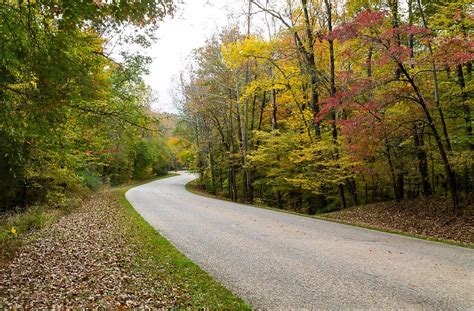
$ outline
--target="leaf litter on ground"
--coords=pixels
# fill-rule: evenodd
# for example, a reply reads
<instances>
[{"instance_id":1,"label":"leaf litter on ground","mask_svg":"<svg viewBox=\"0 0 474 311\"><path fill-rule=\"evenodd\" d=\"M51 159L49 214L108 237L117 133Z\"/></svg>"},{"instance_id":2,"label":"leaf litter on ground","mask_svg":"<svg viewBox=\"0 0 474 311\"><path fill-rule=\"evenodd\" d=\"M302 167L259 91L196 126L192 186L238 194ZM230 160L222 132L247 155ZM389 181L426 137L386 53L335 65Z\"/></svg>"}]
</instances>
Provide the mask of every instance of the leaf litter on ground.
<instances>
[{"instance_id":1,"label":"leaf litter on ground","mask_svg":"<svg viewBox=\"0 0 474 311\"><path fill-rule=\"evenodd\" d=\"M355 224L371 226L388 230L395 230L430 237L464 243L474 243L474 208L472 204L472 198L464 198L462 211L459 215L454 216L451 210L450 199L443 197L435 197L433 198L424 198L409 200L405 200L400 202L390 201L365 205L325 214L324 217L330 218Z\"/></svg>"},{"instance_id":2,"label":"leaf litter on ground","mask_svg":"<svg viewBox=\"0 0 474 311\"><path fill-rule=\"evenodd\" d=\"M137 260L148 260L136 255L139 245L134 245L126 225L128 220L124 213L119 213L120 203L118 198L111 193L101 193L86 198L79 209L40 231L32 234L7 265L0 266L0 306L7 308L123 308L173 308L182 306L180 296L187 295L168 281L137 269Z\"/></svg>"}]
</instances>

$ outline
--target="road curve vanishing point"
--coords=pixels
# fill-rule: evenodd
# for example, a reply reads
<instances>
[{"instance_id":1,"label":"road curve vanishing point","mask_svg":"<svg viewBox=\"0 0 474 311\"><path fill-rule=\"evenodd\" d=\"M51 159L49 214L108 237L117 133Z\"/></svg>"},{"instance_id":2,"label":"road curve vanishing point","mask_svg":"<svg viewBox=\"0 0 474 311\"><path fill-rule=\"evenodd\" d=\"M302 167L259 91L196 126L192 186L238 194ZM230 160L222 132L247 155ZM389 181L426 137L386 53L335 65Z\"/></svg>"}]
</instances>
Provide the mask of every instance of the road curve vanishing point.
<instances>
[{"instance_id":1,"label":"road curve vanishing point","mask_svg":"<svg viewBox=\"0 0 474 311\"><path fill-rule=\"evenodd\" d=\"M474 250L370 230L213 199L193 194L185 190L185 184L196 177L192 174L181 171L179 176L158 180L129 190L125 195L135 209L155 228L187 256L231 290L256 308L263 309L399 309L450 309L461 310L474 309Z\"/></svg>"}]
</instances>

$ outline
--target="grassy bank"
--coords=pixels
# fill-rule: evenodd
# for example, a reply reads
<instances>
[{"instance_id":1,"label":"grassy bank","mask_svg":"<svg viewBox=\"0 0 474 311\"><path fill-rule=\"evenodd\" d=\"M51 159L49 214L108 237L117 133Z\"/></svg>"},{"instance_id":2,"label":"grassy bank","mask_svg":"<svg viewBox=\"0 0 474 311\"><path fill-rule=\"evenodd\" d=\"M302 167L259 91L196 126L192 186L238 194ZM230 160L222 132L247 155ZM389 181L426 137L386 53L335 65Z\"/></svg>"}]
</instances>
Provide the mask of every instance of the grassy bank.
<instances>
[{"instance_id":1,"label":"grassy bank","mask_svg":"<svg viewBox=\"0 0 474 311\"><path fill-rule=\"evenodd\" d=\"M181 253L142 218L125 198L126 191L133 187L155 180L174 176L178 174L169 174L165 176L120 187L108 188L87 196L74 207L58 209L49 209L45 207L35 207L21 213L12 214L2 218L0 242L2 257L0 261L5 280L17 275L29 275L29 281L33 287L23 283L22 279L16 277L9 296L0 295L0 309L3 301L6 306L28 306L49 307L58 303L73 307L114 306L132 307L137 306L164 307L174 309L188 308L205 309L251 309L245 303ZM103 278L116 278L120 288L107 294L111 285L104 284L104 279L93 281L94 286L82 287L81 282L93 276L86 273L90 268L78 268L85 262L94 263L94 276L99 275ZM75 272L71 275L65 272L64 276L74 281L59 287L55 282L56 278L50 278L49 273L72 264L86 275L78 277ZM60 249L68 254L89 254L81 261L74 263L77 258L73 256L50 256L48 247L56 247L53 241L59 237L62 242ZM43 265L35 268L35 260L23 268L21 258L44 258ZM113 275L109 271L112 267L110 261L112 257L124 262L117 264ZM34 300L36 291L43 291L44 298L41 302ZM78 286L73 300L67 292ZM74 237L93 236L78 240ZM120 283L122 278L129 281ZM34 271L44 271L39 275ZM88 297L94 297L91 301Z\"/></svg>"},{"instance_id":2,"label":"grassy bank","mask_svg":"<svg viewBox=\"0 0 474 311\"><path fill-rule=\"evenodd\" d=\"M432 208L434 199L430 200L406 201L401 205L395 202L387 202L362 206L353 207L340 211L311 215L300 213L296 211L274 208L269 206L245 204L250 206L267 209L275 211L333 222L341 224L354 226L366 229L396 234L426 240L464 247L470 248L474 248L473 238L472 234L473 222L472 207L467 209L467 212L463 215L456 219L452 219L444 207L437 206ZM196 181L192 181L185 186L189 192L200 195L221 200L230 201L230 199L211 194L197 184ZM421 213L428 206L438 214L437 218L432 215L426 216L429 212ZM402 211L418 210L418 213L403 213ZM393 217L387 218L389 213L393 214ZM446 238L446 236L455 236L456 238ZM417 217L424 217L421 222Z\"/></svg>"}]
</instances>

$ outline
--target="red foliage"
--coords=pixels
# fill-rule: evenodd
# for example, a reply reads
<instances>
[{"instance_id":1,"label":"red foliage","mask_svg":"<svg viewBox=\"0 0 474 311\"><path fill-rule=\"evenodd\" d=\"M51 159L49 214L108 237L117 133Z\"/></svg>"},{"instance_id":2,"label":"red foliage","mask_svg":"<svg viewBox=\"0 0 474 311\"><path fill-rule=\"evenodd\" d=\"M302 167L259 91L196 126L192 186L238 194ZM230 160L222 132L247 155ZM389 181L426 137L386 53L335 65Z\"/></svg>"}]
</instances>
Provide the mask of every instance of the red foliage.
<instances>
[{"instance_id":1,"label":"red foliage","mask_svg":"<svg viewBox=\"0 0 474 311\"><path fill-rule=\"evenodd\" d=\"M394 28L389 28L383 32L380 36L381 39L386 40L391 40L401 36L412 36L421 35L426 36L432 33L431 32L430 30L426 28L414 25L404 24L402 24L398 26L400 27Z\"/></svg>"},{"instance_id":2,"label":"red foliage","mask_svg":"<svg viewBox=\"0 0 474 311\"><path fill-rule=\"evenodd\" d=\"M372 27L382 25L387 14L385 11L377 11L367 10L360 13L355 17L354 22L354 23L360 27Z\"/></svg>"},{"instance_id":3,"label":"red foliage","mask_svg":"<svg viewBox=\"0 0 474 311\"><path fill-rule=\"evenodd\" d=\"M446 40L439 46L439 50L436 56L436 60L446 65L458 65L468 63L474 61L474 42L471 40L455 37L457 38L450 38Z\"/></svg>"},{"instance_id":4,"label":"red foliage","mask_svg":"<svg viewBox=\"0 0 474 311\"><path fill-rule=\"evenodd\" d=\"M333 30L333 32L327 36L329 38L333 40L337 39L340 41L345 41L359 36L362 29L376 27L382 25L387 15L385 11L377 11L367 10L360 13L355 17L353 21L345 24Z\"/></svg>"},{"instance_id":5,"label":"red foliage","mask_svg":"<svg viewBox=\"0 0 474 311\"><path fill-rule=\"evenodd\" d=\"M331 33L326 36L326 39L330 40L334 40L336 39L342 42L352 39L358 36L358 27L352 22L351 22L340 26L334 29Z\"/></svg>"},{"instance_id":6,"label":"red foliage","mask_svg":"<svg viewBox=\"0 0 474 311\"><path fill-rule=\"evenodd\" d=\"M427 35L431 34L431 31L429 29L415 25L403 24L397 28L400 35L410 36L423 35Z\"/></svg>"},{"instance_id":7,"label":"red foliage","mask_svg":"<svg viewBox=\"0 0 474 311\"><path fill-rule=\"evenodd\" d=\"M403 46L393 45L388 48L387 52L388 52L387 56L391 57L392 59L396 59L397 61L402 63L409 59L411 54L411 49L407 47Z\"/></svg>"}]
</instances>

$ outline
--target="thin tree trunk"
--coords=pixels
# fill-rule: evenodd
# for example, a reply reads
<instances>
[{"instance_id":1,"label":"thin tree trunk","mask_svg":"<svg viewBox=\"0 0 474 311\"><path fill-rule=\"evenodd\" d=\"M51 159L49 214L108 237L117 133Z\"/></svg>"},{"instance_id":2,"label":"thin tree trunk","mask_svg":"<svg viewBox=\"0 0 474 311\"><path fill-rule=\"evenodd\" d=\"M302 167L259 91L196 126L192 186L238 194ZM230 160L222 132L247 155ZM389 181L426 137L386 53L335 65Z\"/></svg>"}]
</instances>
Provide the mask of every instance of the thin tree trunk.
<instances>
[{"instance_id":1,"label":"thin tree trunk","mask_svg":"<svg viewBox=\"0 0 474 311\"><path fill-rule=\"evenodd\" d=\"M334 43L332 39L328 39L329 47L330 69L330 96L334 97L336 92L335 79L335 64L334 47ZM338 134L336 122L336 111L334 107L330 111L331 118L332 136L333 142L336 148L335 155L336 159L340 158L339 157L338 140ZM327 15L328 23L328 31L330 35L332 32L332 7L328 0L325 0L326 11ZM342 183L339 183L337 187L338 189L341 208L344 209L347 207L346 199L345 198L344 187Z\"/></svg>"},{"instance_id":2,"label":"thin tree trunk","mask_svg":"<svg viewBox=\"0 0 474 311\"><path fill-rule=\"evenodd\" d=\"M320 110L318 100L319 102L319 94L317 89L318 83L318 77L313 45L314 41L314 37L311 25L309 13L307 5L307 0L301 0L304 16L305 30L307 39L307 43L308 47L305 51L305 55L307 66L308 72L311 78L310 83L311 98L310 99L310 107L312 110L314 118L313 119L313 123L314 125L316 138L321 138L321 131L319 121L317 121L317 116Z\"/></svg>"},{"instance_id":3,"label":"thin tree trunk","mask_svg":"<svg viewBox=\"0 0 474 311\"><path fill-rule=\"evenodd\" d=\"M232 201L236 201L237 199L236 183L235 172L235 166L233 156L235 153L234 134L233 115L233 111L232 94L229 90L229 141L230 148L229 155L229 174L228 181L229 195Z\"/></svg>"},{"instance_id":4,"label":"thin tree trunk","mask_svg":"<svg viewBox=\"0 0 474 311\"><path fill-rule=\"evenodd\" d=\"M408 21L409 25L413 25L413 0L408 0L408 4L407 2L408 8ZM413 35L409 35L408 38L408 43L410 50L410 56L413 60L414 58L414 37ZM414 68L414 64L412 64L412 68Z\"/></svg>"},{"instance_id":5,"label":"thin tree trunk","mask_svg":"<svg viewBox=\"0 0 474 311\"><path fill-rule=\"evenodd\" d=\"M272 110L271 113L271 121L272 131L278 129L277 114L277 109L278 109L276 101L276 90L273 88L272 87L271 94L271 106ZM273 82L274 74L274 68L272 65L271 70L271 76Z\"/></svg>"},{"instance_id":6,"label":"thin tree trunk","mask_svg":"<svg viewBox=\"0 0 474 311\"><path fill-rule=\"evenodd\" d=\"M384 141L386 152L387 159L389 166L391 174L394 194L395 199L398 203L400 200L398 194L399 194L398 185L395 170L393 163L391 151L390 147L386 138L385 137Z\"/></svg>"},{"instance_id":7,"label":"thin tree trunk","mask_svg":"<svg viewBox=\"0 0 474 311\"><path fill-rule=\"evenodd\" d=\"M432 75L434 86L434 102L439 114L446 146L447 151L452 151L451 143L450 140L445 120L444 115L442 108L440 104L438 85L437 69L433 57L433 52L431 43L428 40L428 47L430 58L431 65ZM428 28L424 14L423 8L421 4L421 0L417 0L417 2L424 28Z\"/></svg>"},{"instance_id":8,"label":"thin tree trunk","mask_svg":"<svg viewBox=\"0 0 474 311\"><path fill-rule=\"evenodd\" d=\"M418 170L420 174L421 179L422 193L424 196L428 196L432 193L429 181L428 165L426 152L424 149L424 136L423 138L424 133L423 129L418 127L417 124L414 124L414 143L416 150L418 161Z\"/></svg>"},{"instance_id":9,"label":"thin tree trunk","mask_svg":"<svg viewBox=\"0 0 474 311\"><path fill-rule=\"evenodd\" d=\"M238 138L240 142L240 149L242 172L242 201L246 203L247 197L247 182L246 159L246 149L244 146L244 126L240 109L240 105L237 99L236 108L237 113L238 133Z\"/></svg>"},{"instance_id":10,"label":"thin tree trunk","mask_svg":"<svg viewBox=\"0 0 474 311\"><path fill-rule=\"evenodd\" d=\"M474 150L474 144L471 139L472 135L472 131L471 114L470 108L467 102L468 100L468 96L465 89L465 80L462 65L457 65L457 69L456 71L458 79L457 79L459 86L461 90L461 104L464 116L465 126L465 130L466 134L468 137L469 148L470 150Z\"/></svg>"},{"instance_id":11,"label":"thin tree trunk","mask_svg":"<svg viewBox=\"0 0 474 311\"><path fill-rule=\"evenodd\" d=\"M215 195L216 193L215 177L214 166L214 160L212 152L212 148L210 138L208 141L209 165L210 165L211 183L211 193Z\"/></svg>"},{"instance_id":12,"label":"thin tree trunk","mask_svg":"<svg viewBox=\"0 0 474 311\"><path fill-rule=\"evenodd\" d=\"M389 4L392 15L392 27L396 30L399 26L398 7L398 0L389 0ZM396 66L394 74L397 81L400 77L400 69ZM401 46L400 37L397 31L395 37L395 39L397 46Z\"/></svg>"},{"instance_id":13,"label":"thin tree trunk","mask_svg":"<svg viewBox=\"0 0 474 311\"><path fill-rule=\"evenodd\" d=\"M263 115L266 104L266 93L264 90L262 97L262 99L260 107L259 118L257 129L259 131L261 130L263 122ZM258 142L256 144L258 147Z\"/></svg>"},{"instance_id":14,"label":"thin tree trunk","mask_svg":"<svg viewBox=\"0 0 474 311\"><path fill-rule=\"evenodd\" d=\"M444 145L441 137L435 124L431 114L428 108L428 105L423 95L416 84L412 77L406 70L403 64L397 61L397 63L401 71L408 81L412 88L424 113L436 142L443 164L447 177L447 181L449 190L451 194L453 207L453 212L457 217L459 204L456 180L456 177L450 162Z\"/></svg>"},{"instance_id":15,"label":"thin tree trunk","mask_svg":"<svg viewBox=\"0 0 474 311\"><path fill-rule=\"evenodd\" d=\"M247 163L247 143L248 139L247 135L249 106L248 99L245 99L244 108L244 113L243 115L244 121L241 120L240 124L242 137L241 149L242 155L242 171L243 175L242 186L242 198L243 202L249 202L249 197L250 187L251 183L249 171ZM247 24L247 39L250 35L251 15L252 1L250 0L248 1ZM247 85L250 79L250 67L248 61L246 64L245 85Z\"/></svg>"}]
</instances>

